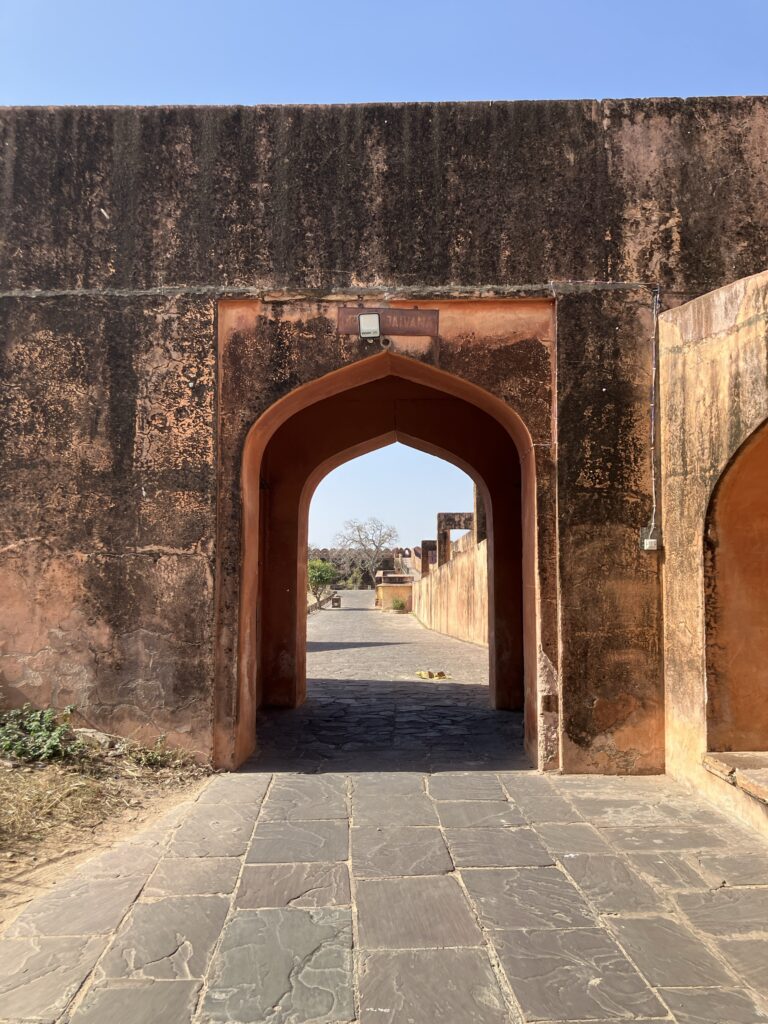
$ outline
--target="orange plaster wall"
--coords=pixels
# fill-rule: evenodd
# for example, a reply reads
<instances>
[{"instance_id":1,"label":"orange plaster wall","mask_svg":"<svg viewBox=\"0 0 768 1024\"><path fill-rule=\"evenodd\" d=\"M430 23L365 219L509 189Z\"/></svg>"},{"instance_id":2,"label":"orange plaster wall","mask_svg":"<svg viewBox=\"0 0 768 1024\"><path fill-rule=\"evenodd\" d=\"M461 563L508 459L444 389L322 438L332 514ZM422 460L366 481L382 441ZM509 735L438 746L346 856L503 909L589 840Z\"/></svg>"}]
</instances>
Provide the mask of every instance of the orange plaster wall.
<instances>
[{"instance_id":1,"label":"orange plaster wall","mask_svg":"<svg viewBox=\"0 0 768 1024\"><path fill-rule=\"evenodd\" d=\"M376 604L382 610L392 610L392 600L399 599L405 602L405 611L411 612L412 608L412 584L379 584L376 588Z\"/></svg>"},{"instance_id":2,"label":"orange plaster wall","mask_svg":"<svg viewBox=\"0 0 768 1024\"><path fill-rule=\"evenodd\" d=\"M299 551L306 540L306 514L314 487L334 466L396 439L454 462L482 484L504 527L497 535L494 562L512 568L499 574L491 647L507 658L525 636L524 678L504 670L497 705L506 707L512 691L525 689L526 740L536 762L550 769L558 766L557 702L548 701L546 713L539 707L538 690L543 674L545 694L557 689L557 641L554 475L551 402L553 381L554 307L552 300L430 300L441 312L441 339L394 338L390 351L335 333L336 301L223 301L219 307L219 446L220 456L216 708L216 763L229 766L239 763L253 750L253 723L258 703L294 703L301 700L303 638L290 630L305 628L305 617L293 614L304 585ZM348 416L354 389L392 375L406 384L434 388L433 395L391 395L384 405L360 394L356 412ZM278 570L289 585L267 597L261 585ZM310 429L303 412L326 401L317 421ZM273 358L278 338L282 358Z\"/></svg>"},{"instance_id":3,"label":"orange plaster wall","mask_svg":"<svg viewBox=\"0 0 768 1024\"><path fill-rule=\"evenodd\" d=\"M476 545L472 544L455 553L449 561L440 566L433 567L427 575L413 585L413 610L416 617L428 628L459 639L482 645L488 645L488 545L486 540Z\"/></svg>"},{"instance_id":4,"label":"orange plaster wall","mask_svg":"<svg viewBox=\"0 0 768 1024\"><path fill-rule=\"evenodd\" d=\"M753 824L768 829L768 816L735 788L707 773L701 759L708 747L705 587L705 525L714 489L736 453L768 417L768 272L738 281L661 315L659 325L661 496L662 500L665 697L667 771Z\"/></svg>"}]
</instances>

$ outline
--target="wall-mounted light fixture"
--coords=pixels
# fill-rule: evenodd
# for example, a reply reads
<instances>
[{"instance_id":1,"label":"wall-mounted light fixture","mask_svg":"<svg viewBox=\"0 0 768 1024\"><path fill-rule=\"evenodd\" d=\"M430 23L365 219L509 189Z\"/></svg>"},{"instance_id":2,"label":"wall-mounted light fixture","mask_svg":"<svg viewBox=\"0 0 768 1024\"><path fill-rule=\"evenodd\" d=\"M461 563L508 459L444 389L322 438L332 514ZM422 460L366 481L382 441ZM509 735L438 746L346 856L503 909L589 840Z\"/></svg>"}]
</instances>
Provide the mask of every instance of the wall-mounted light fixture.
<instances>
[{"instance_id":1,"label":"wall-mounted light fixture","mask_svg":"<svg viewBox=\"0 0 768 1024\"><path fill-rule=\"evenodd\" d=\"M359 329L359 338L367 340L378 340L381 336L380 315L377 313L365 312L367 313L360 313L358 317Z\"/></svg>"}]
</instances>

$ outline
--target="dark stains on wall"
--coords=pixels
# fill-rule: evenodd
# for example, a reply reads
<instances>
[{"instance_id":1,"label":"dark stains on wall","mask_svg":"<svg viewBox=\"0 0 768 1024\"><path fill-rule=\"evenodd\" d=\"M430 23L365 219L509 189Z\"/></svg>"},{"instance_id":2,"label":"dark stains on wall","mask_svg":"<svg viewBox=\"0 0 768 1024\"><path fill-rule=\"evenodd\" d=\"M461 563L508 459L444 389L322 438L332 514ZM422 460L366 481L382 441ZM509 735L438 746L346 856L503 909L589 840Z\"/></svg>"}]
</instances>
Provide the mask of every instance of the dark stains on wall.
<instances>
[{"instance_id":1,"label":"dark stains on wall","mask_svg":"<svg viewBox=\"0 0 768 1024\"><path fill-rule=\"evenodd\" d=\"M510 404L514 409L526 409L525 423L534 439L549 439L551 435L551 380L552 374L551 349L538 338L523 339L511 345L497 346L482 345L482 340L457 338L451 345L442 345L440 351L440 367L448 372L474 381L491 390Z\"/></svg>"},{"instance_id":2,"label":"dark stains on wall","mask_svg":"<svg viewBox=\"0 0 768 1024\"><path fill-rule=\"evenodd\" d=\"M768 138L768 111L765 98L654 100L233 108L29 108L0 111L0 152L7 196L0 209L1 269L7 288L153 288L165 285L252 286L330 289L379 280L414 286L544 283L553 279L661 281L667 288L696 293L757 270L768 262L768 223L757 211L767 208L768 183L763 156Z\"/></svg>"},{"instance_id":3,"label":"dark stains on wall","mask_svg":"<svg viewBox=\"0 0 768 1024\"><path fill-rule=\"evenodd\" d=\"M200 749L209 744L212 659L211 605L214 522L212 305L181 300L70 298L53 300L12 299L2 303L2 377L10 397L2 423L0 478L3 482L3 664L4 698L13 704L27 699L77 703L84 720L98 727L132 733L149 740L162 731L175 741Z\"/></svg>"},{"instance_id":4,"label":"dark stains on wall","mask_svg":"<svg viewBox=\"0 0 768 1024\"><path fill-rule=\"evenodd\" d=\"M639 549L639 530L650 521L652 509L649 396L654 338L651 289L583 293L560 298L558 309L558 506L564 736L564 766L582 770L608 770L610 765L637 772L658 771L663 763L663 685L661 664L659 567L657 557Z\"/></svg>"},{"instance_id":5,"label":"dark stains on wall","mask_svg":"<svg viewBox=\"0 0 768 1024\"><path fill-rule=\"evenodd\" d=\"M606 104L606 137L612 153L613 173L623 194L624 239L621 275L636 280L656 279L666 288L697 294L761 270L768 261L766 222L762 212L768 199L768 179L765 172L765 154L768 143L768 112L765 97L715 97L686 100L618 101Z\"/></svg>"},{"instance_id":6,"label":"dark stains on wall","mask_svg":"<svg viewBox=\"0 0 768 1024\"><path fill-rule=\"evenodd\" d=\"M215 303L228 293L399 294L517 289L558 296L556 408L551 350L534 337L503 346L460 337L412 355L487 388L525 413L536 445L558 444L557 475L551 449L535 449L539 480L559 512L539 528L550 555L539 566L550 595L558 565L562 618L548 595L541 607L542 660L563 689L564 764L580 770L656 770L662 762L657 558L639 552L637 530L648 522L651 500L648 420L651 366L651 289L659 283L664 307L760 270L768 263L768 99L767 98L228 108L29 108L0 110L0 317L4 409L0 419L1 569L6 596L4 681L12 700L44 695L62 677L61 697L86 691L100 723L172 733L184 717L182 742L202 750L210 743L215 556L224 575L237 573L240 535L230 530L214 553L217 483L219 521L237 524L240 451L251 420L294 388L371 353L360 341L336 335L327 302L292 318L278 302L269 304L257 332L233 336L219 364L227 403L215 416ZM233 658L236 594L223 589L217 625L221 656Z\"/></svg>"}]
</instances>

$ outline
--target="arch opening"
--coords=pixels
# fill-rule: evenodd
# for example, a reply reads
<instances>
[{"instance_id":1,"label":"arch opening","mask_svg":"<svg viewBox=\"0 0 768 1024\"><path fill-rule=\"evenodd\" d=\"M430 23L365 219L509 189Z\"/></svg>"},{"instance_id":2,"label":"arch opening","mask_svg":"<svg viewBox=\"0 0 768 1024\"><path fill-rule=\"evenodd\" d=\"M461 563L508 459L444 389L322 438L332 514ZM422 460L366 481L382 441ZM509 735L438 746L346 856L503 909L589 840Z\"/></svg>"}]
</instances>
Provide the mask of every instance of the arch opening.
<instances>
[{"instance_id":1,"label":"arch opening","mask_svg":"<svg viewBox=\"0 0 768 1024\"><path fill-rule=\"evenodd\" d=\"M360 582L376 592L369 598L374 607L389 608L390 598L405 599L407 608L429 631L436 630L447 636L487 646L488 606L487 568L490 515L482 517L480 537L475 531L474 508L479 505L484 514L487 486L474 470L448 453L443 453L401 433L375 438L363 453L355 449L325 463L308 479L300 507L307 510L300 523L300 554L305 546L309 557L323 557L343 566L345 559L334 552L328 539L328 506L325 510L327 551L313 547L314 536L311 526L318 489L341 468L347 466L345 495L337 498L333 510L336 535L349 518L365 520L372 516L399 530L384 568L392 571L397 578L395 582L376 576L364 568ZM463 581L467 589L460 593L456 573L448 569L441 574L438 537L438 513L450 508L473 516L470 530L453 532L470 534L462 550L473 552L472 569L465 567ZM371 479L371 470L355 464L373 453L390 449L383 478ZM352 500L358 503L357 513L344 511L344 498L351 497L348 489L357 475L365 485ZM431 559L427 554L429 588L421 567L424 563L418 544L431 541L434 546ZM306 561L299 559L297 595L306 590ZM457 555L452 536L443 552L444 561L450 561ZM305 649L309 618L299 621L304 624L299 650ZM461 491L458 501L446 498L445 485L452 492ZM405 583L402 574L411 575L411 583ZM400 529L403 520L409 524L404 533ZM482 563L475 580L475 563ZM406 549L409 557L404 561L400 556ZM418 556L414 559L411 546L417 548ZM316 617L312 617L312 626L318 626ZM341 588L345 586L341 569ZM405 481L399 476L405 470ZM353 554L352 563L359 565Z\"/></svg>"},{"instance_id":2,"label":"arch opening","mask_svg":"<svg viewBox=\"0 0 768 1024\"><path fill-rule=\"evenodd\" d=\"M707 750L712 751L768 751L768 576L768 420L741 446L719 479L710 500L705 527L705 593Z\"/></svg>"},{"instance_id":3,"label":"arch opening","mask_svg":"<svg viewBox=\"0 0 768 1024\"><path fill-rule=\"evenodd\" d=\"M253 424L245 445L242 470L243 518L243 553L239 625L238 672L235 759L239 764L254 750L256 709L261 705L297 707L306 695L306 547L309 503L318 483L332 468L397 440L453 463L473 477L484 499L488 515L490 692L495 708L523 710L526 690L535 715L536 656L535 513L535 482L531 440L521 419L501 401L466 382L410 358L383 353L333 373L291 393Z\"/></svg>"}]
</instances>

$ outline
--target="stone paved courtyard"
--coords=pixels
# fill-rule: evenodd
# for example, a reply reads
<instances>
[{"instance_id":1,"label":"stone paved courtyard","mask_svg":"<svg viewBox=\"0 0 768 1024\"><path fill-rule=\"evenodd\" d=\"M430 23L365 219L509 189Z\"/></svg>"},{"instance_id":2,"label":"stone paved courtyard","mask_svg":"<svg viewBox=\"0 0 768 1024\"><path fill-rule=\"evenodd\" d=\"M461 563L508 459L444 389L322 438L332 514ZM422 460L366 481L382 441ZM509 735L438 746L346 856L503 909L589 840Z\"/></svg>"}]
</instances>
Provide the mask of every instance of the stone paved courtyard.
<instances>
[{"instance_id":1,"label":"stone paved courtyard","mask_svg":"<svg viewBox=\"0 0 768 1024\"><path fill-rule=\"evenodd\" d=\"M0 1018L14 1022L70 1021L74 1024L320 1024L499 1024L503 1022L676 1021L680 1024L749 1024L768 1020L768 851L759 837L727 819L665 778L544 777L530 770L521 750L521 717L488 708L485 651L425 631L411 617L382 614L370 608L371 594L345 594L343 609L313 614L309 623L310 698L300 711L264 714L260 728L260 755L246 771L212 779L199 797L120 846L95 858L28 907L0 938ZM439 684L416 679L417 669L445 670L452 678Z\"/></svg>"}]
</instances>

